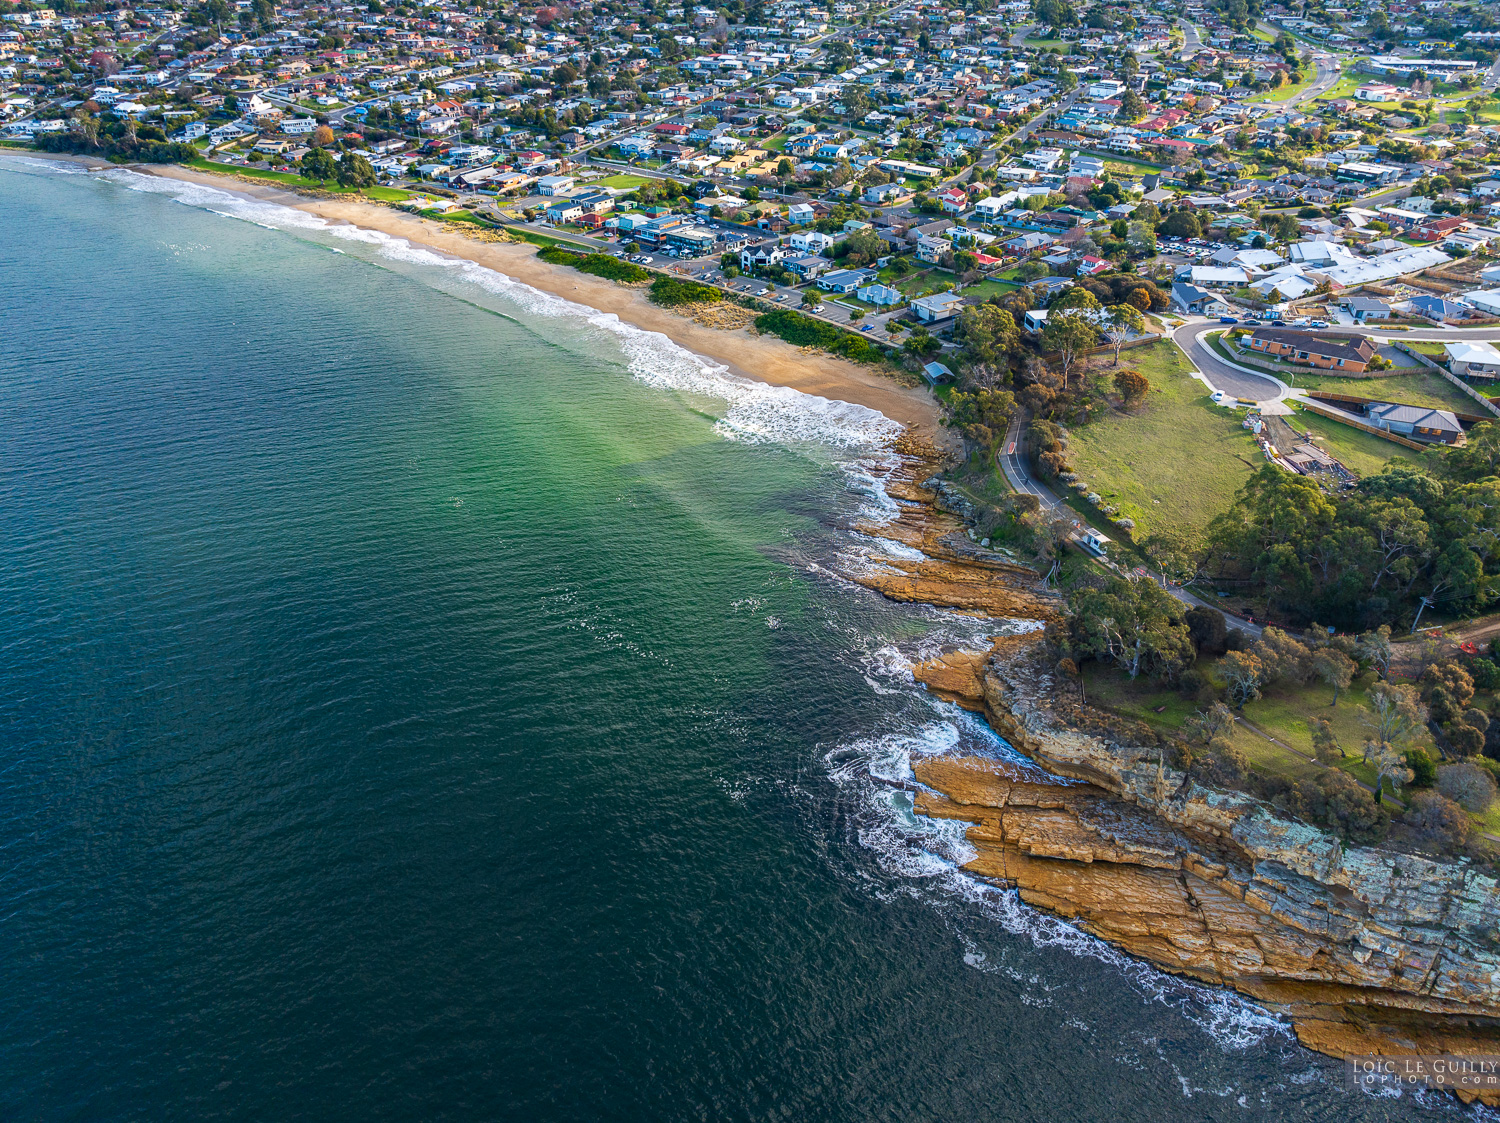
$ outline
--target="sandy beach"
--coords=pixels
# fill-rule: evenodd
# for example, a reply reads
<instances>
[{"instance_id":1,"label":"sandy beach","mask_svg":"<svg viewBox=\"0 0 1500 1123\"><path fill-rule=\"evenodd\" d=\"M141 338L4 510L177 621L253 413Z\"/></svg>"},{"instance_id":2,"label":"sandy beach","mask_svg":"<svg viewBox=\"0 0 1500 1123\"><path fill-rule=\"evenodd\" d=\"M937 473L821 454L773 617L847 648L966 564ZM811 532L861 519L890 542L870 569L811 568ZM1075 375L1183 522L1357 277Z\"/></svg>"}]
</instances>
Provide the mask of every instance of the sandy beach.
<instances>
[{"instance_id":1,"label":"sandy beach","mask_svg":"<svg viewBox=\"0 0 1500 1123\"><path fill-rule=\"evenodd\" d=\"M344 222L397 237L495 270L535 288L618 316L622 321L663 334L685 348L720 363L742 377L872 408L943 448L951 444L951 435L938 425L939 411L936 401L926 389L902 386L872 370L824 353L805 352L774 337L759 336L747 329L726 331L705 326L651 304L642 289L628 287L538 260L534 245L481 242L453 232L441 223L378 204L354 200L310 198L288 191L173 165L148 165L136 170L198 183L296 207L334 222Z\"/></svg>"}]
</instances>

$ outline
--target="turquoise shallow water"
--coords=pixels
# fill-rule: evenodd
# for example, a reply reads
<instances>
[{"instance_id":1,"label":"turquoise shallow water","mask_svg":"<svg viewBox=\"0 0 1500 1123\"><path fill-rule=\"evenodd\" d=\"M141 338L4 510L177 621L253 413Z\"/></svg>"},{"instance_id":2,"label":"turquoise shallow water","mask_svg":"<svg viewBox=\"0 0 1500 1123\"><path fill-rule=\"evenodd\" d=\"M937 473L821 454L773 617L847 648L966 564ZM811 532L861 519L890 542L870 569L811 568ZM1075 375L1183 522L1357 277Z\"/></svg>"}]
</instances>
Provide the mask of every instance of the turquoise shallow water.
<instances>
[{"instance_id":1,"label":"turquoise shallow water","mask_svg":"<svg viewBox=\"0 0 1500 1123\"><path fill-rule=\"evenodd\" d=\"M928 609L892 605L839 579L865 546L845 529L861 509L878 513L878 417L732 381L657 339L424 252L206 190L9 160L0 165L0 511L0 1115L16 1119L1040 1120L1371 1119L1448 1113L1448 1106L1348 1096L1332 1067L1236 998L1166 979L954 872L963 844L950 830L912 817L899 780L915 752L1008 750L978 723L914 689L905 662L978 626Z\"/></svg>"}]
</instances>

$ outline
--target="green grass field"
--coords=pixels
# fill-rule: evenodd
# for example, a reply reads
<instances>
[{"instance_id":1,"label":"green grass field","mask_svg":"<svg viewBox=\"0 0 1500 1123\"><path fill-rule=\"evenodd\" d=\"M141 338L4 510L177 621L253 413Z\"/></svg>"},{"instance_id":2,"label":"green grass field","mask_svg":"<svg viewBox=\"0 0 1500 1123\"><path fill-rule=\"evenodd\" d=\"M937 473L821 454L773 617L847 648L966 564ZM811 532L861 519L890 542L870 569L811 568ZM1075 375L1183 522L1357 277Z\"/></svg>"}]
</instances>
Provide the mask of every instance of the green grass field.
<instances>
[{"instance_id":1,"label":"green grass field","mask_svg":"<svg viewBox=\"0 0 1500 1123\"><path fill-rule=\"evenodd\" d=\"M375 187L360 189L343 187L332 181L321 183L301 175L216 162L200 157L186 162L185 166L216 174L239 175L287 186L324 190L334 193L357 195L381 202L400 202L412 198L412 193L397 188Z\"/></svg>"},{"instance_id":2,"label":"green grass field","mask_svg":"<svg viewBox=\"0 0 1500 1123\"><path fill-rule=\"evenodd\" d=\"M1136 522L1136 539L1157 528L1180 531L1200 531L1213 517L1227 509L1240 485L1265 462L1248 431L1241 427L1241 414L1212 405L1206 385L1190 377L1191 365L1174 344L1164 342L1121 354L1121 364L1139 369L1152 384L1145 405L1135 414L1112 413L1072 430L1068 449L1074 466L1092 490L1110 500Z\"/></svg>"},{"instance_id":3,"label":"green grass field","mask_svg":"<svg viewBox=\"0 0 1500 1123\"><path fill-rule=\"evenodd\" d=\"M1312 756L1311 721L1327 717L1341 748L1348 754L1337 766L1372 787L1376 776L1362 758L1362 745L1367 736L1365 691L1376 679L1368 672L1343 693L1335 707L1331 688L1321 683L1308 686L1277 685L1267 688L1263 698L1247 704L1241 712L1244 721L1236 725L1229 739L1246 754L1254 771L1296 781L1313 780L1323 769L1308 758ZM1087 701L1165 732L1178 731L1202 707L1171 689L1140 679L1133 682L1122 672L1109 664L1085 663L1084 678ZM1436 750L1426 734L1413 744L1437 758Z\"/></svg>"},{"instance_id":4,"label":"green grass field","mask_svg":"<svg viewBox=\"0 0 1500 1123\"><path fill-rule=\"evenodd\" d=\"M655 181L647 177L625 174L615 174L594 182L598 185L621 189L630 190Z\"/></svg>"},{"instance_id":5,"label":"green grass field","mask_svg":"<svg viewBox=\"0 0 1500 1123\"><path fill-rule=\"evenodd\" d=\"M1253 95L1243 100L1248 103L1278 103L1287 101L1304 92L1317 81L1316 67L1305 70L1301 81L1284 85L1277 89Z\"/></svg>"},{"instance_id":6,"label":"green grass field","mask_svg":"<svg viewBox=\"0 0 1500 1123\"><path fill-rule=\"evenodd\" d=\"M1302 390L1315 390L1407 404L1444 408L1467 413L1479 413L1483 407L1429 368L1420 368L1404 373L1366 379L1356 379L1296 372L1295 381L1285 375L1277 375Z\"/></svg>"}]
</instances>

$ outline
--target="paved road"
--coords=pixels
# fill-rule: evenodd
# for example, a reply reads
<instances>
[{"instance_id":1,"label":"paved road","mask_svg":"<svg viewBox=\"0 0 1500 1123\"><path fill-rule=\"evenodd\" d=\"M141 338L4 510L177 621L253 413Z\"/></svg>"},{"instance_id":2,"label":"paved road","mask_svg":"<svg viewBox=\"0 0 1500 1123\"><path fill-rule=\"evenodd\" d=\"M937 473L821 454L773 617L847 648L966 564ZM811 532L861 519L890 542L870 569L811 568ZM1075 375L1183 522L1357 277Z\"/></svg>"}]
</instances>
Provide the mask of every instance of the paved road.
<instances>
[{"instance_id":1,"label":"paved road","mask_svg":"<svg viewBox=\"0 0 1500 1123\"><path fill-rule=\"evenodd\" d=\"M1172 337L1175 342L1215 388L1237 397L1260 402L1279 400L1285 392L1270 375L1263 377L1231 366L1217 356L1201 338L1207 332L1224 329L1215 321L1198 321L1185 324L1173 331Z\"/></svg>"},{"instance_id":2,"label":"paved road","mask_svg":"<svg viewBox=\"0 0 1500 1123\"><path fill-rule=\"evenodd\" d=\"M1031 476L1025 454L1022 416L1018 415L1011 422L998 458L1001 469L1013 488L1019 492L1037 497L1043 509L1055 511L1073 521L1078 533L1083 530L1083 522L1072 509L1066 506L1050 488ZM1222 607L1211 603L1181 588L1165 586L1167 592L1176 599L1191 606L1210 607L1223 613ZM1262 634L1263 627L1225 613L1229 626L1240 629L1257 638Z\"/></svg>"},{"instance_id":3,"label":"paved road","mask_svg":"<svg viewBox=\"0 0 1500 1123\"><path fill-rule=\"evenodd\" d=\"M1009 139L1011 143L1015 144L1024 141L1032 131L1044 125L1050 118L1069 109L1082 94L1081 87L1071 92L1061 101L1042 111L1018 129Z\"/></svg>"},{"instance_id":4,"label":"paved road","mask_svg":"<svg viewBox=\"0 0 1500 1123\"><path fill-rule=\"evenodd\" d=\"M1020 50L1026 49L1025 39L1036 29L1037 24L1026 24L1017 30L1010 38L1010 45L1014 48Z\"/></svg>"},{"instance_id":5,"label":"paved road","mask_svg":"<svg viewBox=\"0 0 1500 1123\"><path fill-rule=\"evenodd\" d=\"M1187 58L1197 53L1202 46L1202 39L1195 25L1190 21L1184 18L1179 18L1177 22L1179 27L1184 31L1184 47L1182 57Z\"/></svg>"}]
</instances>

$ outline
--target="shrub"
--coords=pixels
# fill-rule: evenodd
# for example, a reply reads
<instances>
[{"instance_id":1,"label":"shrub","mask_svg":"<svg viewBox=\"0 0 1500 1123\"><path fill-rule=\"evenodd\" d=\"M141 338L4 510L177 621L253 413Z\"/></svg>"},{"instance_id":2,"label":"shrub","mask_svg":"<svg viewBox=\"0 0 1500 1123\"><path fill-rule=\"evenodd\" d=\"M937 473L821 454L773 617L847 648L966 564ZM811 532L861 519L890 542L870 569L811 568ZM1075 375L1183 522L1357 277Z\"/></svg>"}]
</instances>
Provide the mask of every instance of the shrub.
<instances>
[{"instance_id":1,"label":"shrub","mask_svg":"<svg viewBox=\"0 0 1500 1123\"><path fill-rule=\"evenodd\" d=\"M1463 762L1436 768L1436 789L1442 796L1456 803L1466 811L1481 813L1487 810L1495 800L1498 786L1489 771L1472 763Z\"/></svg>"},{"instance_id":2,"label":"shrub","mask_svg":"<svg viewBox=\"0 0 1500 1123\"><path fill-rule=\"evenodd\" d=\"M1437 771L1434 761L1426 752L1420 749L1410 749L1404 755L1406 765L1413 771L1413 779L1408 783L1409 788L1420 789L1431 788L1437 780Z\"/></svg>"},{"instance_id":3,"label":"shrub","mask_svg":"<svg viewBox=\"0 0 1500 1123\"><path fill-rule=\"evenodd\" d=\"M641 267L606 254L581 254L556 246L548 245L538 251L537 257L552 264L562 265L609 280L624 283L642 282L649 279L651 274Z\"/></svg>"},{"instance_id":4,"label":"shrub","mask_svg":"<svg viewBox=\"0 0 1500 1123\"><path fill-rule=\"evenodd\" d=\"M833 325L789 309L778 309L758 316L755 322L755 329L762 334L772 334L794 345L816 347L855 361L870 362L881 358L881 351L865 339L842 331Z\"/></svg>"},{"instance_id":5,"label":"shrub","mask_svg":"<svg viewBox=\"0 0 1500 1123\"><path fill-rule=\"evenodd\" d=\"M652 285L649 298L656 304L668 307L694 303L713 302L723 299L719 289L670 277L658 275Z\"/></svg>"},{"instance_id":6,"label":"shrub","mask_svg":"<svg viewBox=\"0 0 1500 1123\"><path fill-rule=\"evenodd\" d=\"M1453 852L1462 848L1467 841L1472 830L1471 820L1458 804L1433 791L1423 791L1414 796L1402 820L1412 829L1417 840L1441 852Z\"/></svg>"}]
</instances>

